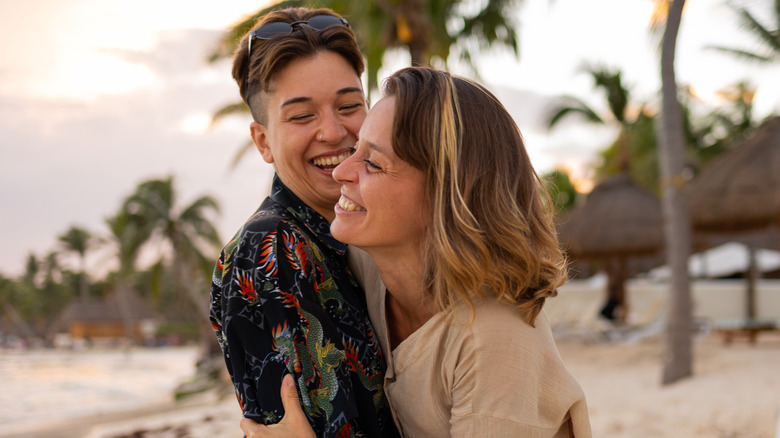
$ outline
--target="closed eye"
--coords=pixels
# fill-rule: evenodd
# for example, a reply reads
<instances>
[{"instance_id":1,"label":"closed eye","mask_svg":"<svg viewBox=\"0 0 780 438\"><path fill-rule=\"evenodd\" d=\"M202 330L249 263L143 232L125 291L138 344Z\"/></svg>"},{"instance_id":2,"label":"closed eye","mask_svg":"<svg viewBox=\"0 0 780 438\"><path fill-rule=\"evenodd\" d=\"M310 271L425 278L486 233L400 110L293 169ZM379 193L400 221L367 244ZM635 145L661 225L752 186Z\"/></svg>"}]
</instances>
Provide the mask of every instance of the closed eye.
<instances>
[{"instance_id":1,"label":"closed eye","mask_svg":"<svg viewBox=\"0 0 780 438\"><path fill-rule=\"evenodd\" d=\"M360 103L355 103L353 104L349 104L341 106L338 109L339 112L346 115L350 115L357 112L358 111L363 108L364 108L364 104Z\"/></svg>"},{"instance_id":2,"label":"closed eye","mask_svg":"<svg viewBox=\"0 0 780 438\"><path fill-rule=\"evenodd\" d=\"M369 159L365 159L363 160L371 170L376 171L382 171L383 169L379 166L373 162Z\"/></svg>"},{"instance_id":3,"label":"closed eye","mask_svg":"<svg viewBox=\"0 0 780 438\"><path fill-rule=\"evenodd\" d=\"M291 117L290 117L289 121L305 121L313 117L311 114L301 114L303 115L299 115Z\"/></svg>"}]
</instances>

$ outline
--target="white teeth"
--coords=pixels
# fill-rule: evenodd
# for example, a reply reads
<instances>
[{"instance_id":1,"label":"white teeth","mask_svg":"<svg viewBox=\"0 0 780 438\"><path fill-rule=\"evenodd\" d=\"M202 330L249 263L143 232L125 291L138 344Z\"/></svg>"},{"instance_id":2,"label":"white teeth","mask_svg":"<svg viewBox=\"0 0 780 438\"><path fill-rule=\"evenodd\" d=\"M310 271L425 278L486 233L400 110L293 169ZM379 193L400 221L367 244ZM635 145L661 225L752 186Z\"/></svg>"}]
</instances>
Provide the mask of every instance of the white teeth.
<instances>
[{"instance_id":1,"label":"white teeth","mask_svg":"<svg viewBox=\"0 0 780 438\"><path fill-rule=\"evenodd\" d=\"M314 165L320 167L331 166L335 166L346 160L351 154L350 152L345 152L337 156L333 156L322 158L316 158L312 160Z\"/></svg>"},{"instance_id":2,"label":"white teeth","mask_svg":"<svg viewBox=\"0 0 780 438\"><path fill-rule=\"evenodd\" d=\"M342 196L339 200L338 204L340 208L346 211L366 211L365 209L354 203Z\"/></svg>"}]
</instances>

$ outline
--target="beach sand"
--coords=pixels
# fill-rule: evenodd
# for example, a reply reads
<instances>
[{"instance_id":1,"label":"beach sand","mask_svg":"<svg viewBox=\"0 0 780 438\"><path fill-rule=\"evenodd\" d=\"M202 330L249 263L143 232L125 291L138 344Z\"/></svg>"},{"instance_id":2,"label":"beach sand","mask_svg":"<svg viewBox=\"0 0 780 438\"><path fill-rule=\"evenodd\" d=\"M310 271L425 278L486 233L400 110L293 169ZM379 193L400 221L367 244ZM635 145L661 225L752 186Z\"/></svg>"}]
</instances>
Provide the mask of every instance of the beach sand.
<instances>
[{"instance_id":1,"label":"beach sand","mask_svg":"<svg viewBox=\"0 0 780 438\"><path fill-rule=\"evenodd\" d=\"M690 438L776 438L780 405L780 332L762 334L754 346L739 338L727 346L717 334L698 335L695 339L694 376L668 386L661 386L663 347L661 339L655 336L632 342L595 342L578 337L558 339L559 350L571 371L581 384L588 400L594 437L627 438L679 437ZM102 388L86 398L96 400L104 396L101 410L87 403L77 415L78 397L64 398L58 402L75 407L65 415L50 419L44 410L13 415L14 406L5 406L12 397L0 395L4 407L0 412L0 437L78 437L101 438L137 437L241 437L239 407L231 393L207 394L178 403L165 399L170 389L187 377L192 368L194 349L133 351L134 358L117 373L101 373L95 361L115 361L109 369L116 368L121 353L84 353L91 356L80 367L93 362L91 373L74 369L70 371L81 376L82 396L89 385ZM127 374L135 390L121 389L118 394L105 390L122 377L122 371ZM138 406L129 409L116 398L129 395ZM7 394L8 374L4 374L0 386L0 394ZM8 360L5 350L0 364ZM70 363L81 363L71 355ZM146 399L140 398L139 393L146 393Z\"/></svg>"}]
</instances>

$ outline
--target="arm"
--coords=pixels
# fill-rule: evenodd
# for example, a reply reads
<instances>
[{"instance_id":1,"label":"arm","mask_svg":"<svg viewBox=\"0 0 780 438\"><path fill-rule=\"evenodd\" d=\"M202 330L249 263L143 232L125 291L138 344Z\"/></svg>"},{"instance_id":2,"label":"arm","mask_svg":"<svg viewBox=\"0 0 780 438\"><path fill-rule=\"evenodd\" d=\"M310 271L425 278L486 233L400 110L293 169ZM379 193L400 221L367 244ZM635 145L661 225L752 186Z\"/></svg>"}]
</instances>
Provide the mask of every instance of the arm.
<instances>
[{"instance_id":1,"label":"arm","mask_svg":"<svg viewBox=\"0 0 780 438\"><path fill-rule=\"evenodd\" d=\"M210 318L224 355L227 368L234 385L238 401L244 415L265 423L277 423L283 414L281 400L277 398L282 378L287 371L285 362L275 343L272 334L275 320L283 315L271 315L279 312L273 302L265 304L269 299L268 295L278 288L278 276L272 262L277 257L265 250L275 245L274 233L259 233L250 231L240 232L224 250L217 264L213 278Z\"/></svg>"},{"instance_id":2,"label":"arm","mask_svg":"<svg viewBox=\"0 0 780 438\"><path fill-rule=\"evenodd\" d=\"M223 315L219 326L228 367L245 416L261 424L278 423L284 415L283 403L279 395L284 374L292 374L298 387L304 412L317 435L332 436L352 430L375 436L384 428L379 410L382 378L378 345L371 335L370 328L357 288L339 275L347 275L346 260L331 258L304 229L289 221L282 220L273 225L272 231L245 232L231 259L224 263L219 309Z\"/></svg>"}]
</instances>

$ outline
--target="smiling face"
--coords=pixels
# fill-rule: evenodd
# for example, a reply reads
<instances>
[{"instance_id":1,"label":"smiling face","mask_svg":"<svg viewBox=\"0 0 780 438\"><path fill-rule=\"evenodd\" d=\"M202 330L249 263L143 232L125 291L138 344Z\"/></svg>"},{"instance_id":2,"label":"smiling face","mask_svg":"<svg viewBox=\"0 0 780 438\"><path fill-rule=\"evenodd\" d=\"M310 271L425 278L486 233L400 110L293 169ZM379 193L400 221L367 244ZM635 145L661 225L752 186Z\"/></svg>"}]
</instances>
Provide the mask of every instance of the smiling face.
<instances>
[{"instance_id":1,"label":"smiling face","mask_svg":"<svg viewBox=\"0 0 780 438\"><path fill-rule=\"evenodd\" d=\"M276 75L270 83L268 104L268 119L265 126L255 122L251 124L252 138L265 161L274 164L275 171L283 183L305 203L330 221L334 216L333 206L339 199L340 184L334 181L332 174L334 167L349 156L367 112L366 102L360 78L350 64L340 55L327 51L322 51L310 58L303 58L293 61Z\"/></svg>"},{"instance_id":2,"label":"smiling face","mask_svg":"<svg viewBox=\"0 0 780 438\"><path fill-rule=\"evenodd\" d=\"M424 176L422 172L403 161L395 154L391 142L395 97L386 97L379 101L371 110L360 132L360 136L355 153L336 168L333 173L334 178L342 184L341 197L335 207L336 217L331 226L331 232L338 240L361 248L372 254L372 249L408 249L418 254L430 221L430 215L424 199Z\"/></svg>"}]
</instances>

